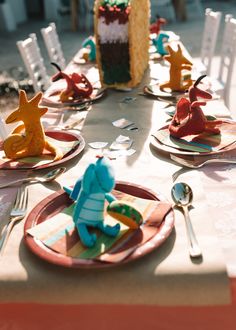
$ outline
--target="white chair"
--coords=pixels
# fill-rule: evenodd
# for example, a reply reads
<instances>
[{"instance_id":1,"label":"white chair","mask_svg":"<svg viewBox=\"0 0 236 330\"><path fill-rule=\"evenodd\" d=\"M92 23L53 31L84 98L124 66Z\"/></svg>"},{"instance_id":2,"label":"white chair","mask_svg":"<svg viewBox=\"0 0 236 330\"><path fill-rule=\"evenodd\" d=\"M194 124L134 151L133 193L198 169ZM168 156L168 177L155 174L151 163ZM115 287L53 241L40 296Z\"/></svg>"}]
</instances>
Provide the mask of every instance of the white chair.
<instances>
[{"instance_id":1,"label":"white chair","mask_svg":"<svg viewBox=\"0 0 236 330\"><path fill-rule=\"evenodd\" d=\"M171 0L151 0L151 20L154 21L155 21L157 16L163 17L170 20L171 21L175 21L175 14L173 6Z\"/></svg>"},{"instance_id":2,"label":"white chair","mask_svg":"<svg viewBox=\"0 0 236 330\"><path fill-rule=\"evenodd\" d=\"M41 32L46 48L51 62L55 62L62 68L60 69L64 69L66 65L66 62L64 57L59 39L57 32L55 23L50 23L48 27L44 28L41 29Z\"/></svg>"},{"instance_id":3,"label":"white chair","mask_svg":"<svg viewBox=\"0 0 236 330\"><path fill-rule=\"evenodd\" d=\"M201 0L187 0L187 1L185 0L187 8L187 9L190 13L190 9L192 13L192 16L197 17L202 17L204 15L204 11Z\"/></svg>"},{"instance_id":4,"label":"white chair","mask_svg":"<svg viewBox=\"0 0 236 330\"><path fill-rule=\"evenodd\" d=\"M222 42L220 59L219 72L216 80L212 80L211 90L223 98L225 104L228 108L229 106L230 89L234 65L236 52L236 19L231 16L233 15L225 15L225 25Z\"/></svg>"},{"instance_id":5,"label":"white chair","mask_svg":"<svg viewBox=\"0 0 236 330\"><path fill-rule=\"evenodd\" d=\"M93 29L94 17L94 0L88 0L86 1L87 5L87 9L86 26L86 31L91 31L92 27Z\"/></svg>"},{"instance_id":6,"label":"white chair","mask_svg":"<svg viewBox=\"0 0 236 330\"><path fill-rule=\"evenodd\" d=\"M193 0L192 2L194 3L196 10L196 11L200 17L203 16L204 12L203 7L201 1L202 0Z\"/></svg>"},{"instance_id":7,"label":"white chair","mask_svg":"<svg viewBox=\"0 0 236 330\"><path fill-rule=\"evenodd\" d=\"M205 12L205 22L202 40L200 59L201 59L201 63L198 64L198 70L201 74L205 74L210 75L211 69L212 59L214 54L217 38L218 32L219 30L222 13L217 11L217 12L212 11L210 8L207 8Z\"/></svg>"},{"instance_id":8,"label":"white chair","mask_svg":"<svg viewBox=\"0 0 236 330\"><path fill-rule=\"evenodd\" d=\"M32 81L35 92L41 91L45 91L50 85L50 79L47 74L43 59L39 48L36 35L33 32L28 38L22 41L19 41L16 43L29 76Z\"/></svg>"},{"instance_id":9,"label":"white chair","mask_svg":"<svg viewBox=\"0 0 236 330\"><path fill-rule=\"evenodd\" d=\"M83 0L85 1L80 1L79 12L79 28L82 29L80 30L91 31L93 24L93 11L94 1L92 0Z\"/></svg>"}]
</instances>

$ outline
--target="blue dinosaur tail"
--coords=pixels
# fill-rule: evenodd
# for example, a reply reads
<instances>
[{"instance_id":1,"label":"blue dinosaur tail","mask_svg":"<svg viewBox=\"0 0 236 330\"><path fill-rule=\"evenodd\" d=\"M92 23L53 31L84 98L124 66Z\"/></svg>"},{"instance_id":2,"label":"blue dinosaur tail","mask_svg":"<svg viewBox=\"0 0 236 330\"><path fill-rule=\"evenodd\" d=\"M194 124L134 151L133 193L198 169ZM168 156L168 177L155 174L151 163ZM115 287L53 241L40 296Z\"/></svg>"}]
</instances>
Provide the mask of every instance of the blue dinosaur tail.
<instances>
[{"instance_id":1,"label":"blue dinosaur tail","mask_svg":"<svg viewBox=\"0 0 236 330\"><path fill-rule=\"evenodd\" d=\"M70 196L73 190L73 189L69 187L63 186L63 190Z\"/></svg>"},{"instance_id":2,"label":"blue dinosaur tail","mask_svg":"<svg viewBox=\"0 0 236 330\"><path fill-rule=\"evenodd\" d=\"M72 200L76 200L80 192L81 188L82 181L82 177L78 179L73 188L68 187L64 186L63 187L64 191L69 195Z\"/></svg>"}]
</instances>

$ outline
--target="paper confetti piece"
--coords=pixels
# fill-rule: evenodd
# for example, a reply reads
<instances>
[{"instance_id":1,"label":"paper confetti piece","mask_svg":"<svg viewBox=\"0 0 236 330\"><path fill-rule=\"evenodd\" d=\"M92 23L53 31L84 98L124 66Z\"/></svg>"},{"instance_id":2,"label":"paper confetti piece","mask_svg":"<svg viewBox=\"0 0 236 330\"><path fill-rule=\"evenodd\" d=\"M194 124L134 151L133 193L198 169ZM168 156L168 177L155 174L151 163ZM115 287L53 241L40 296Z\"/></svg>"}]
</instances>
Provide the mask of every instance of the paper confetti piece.
<instances>
[{"instance_id":1,"label":"paper confetti piece","mask_svg":"<svg viewBox=\"0 0 236 330\"><path fill-rule=\"evenodd\" d=\"M123 97L125 98L121 99L120 103L124 103L127 104L131 103L136 100L136 97Z\"/></svg>"},{"instance_id":2,"label":"paper confetti piece","mask_svg":"<svg viewBox=\"0 0 236 330\"><path fill-rule=\"evenodd\" d=\"M116 140L117 143L121 143L129 141L130 139L128 136L120 135L116 138L115 142Z\"/></svg>"},{"instance_id":3,"label":"paper confetti piece","mask_svg":"<svg viewBox=\"0 0 236 330\"><path fill-rule=\"evenodd\" d=\"M101 149L105 148L108 144L108 142L101 142L98 141L94 142L88 143L89 146L94 149Z\"/></svg>"},{"instance_id":4,"label":"paper confetti piece","mask_svg":"<svg viewBox=\"0 0 236 330\"><path fill-rule=\"evenodd\" d=\"M105 154L103 155L112 159L115 159L119 157L124 157L133 155L136 151L135 149L131 149L125 150L127 149L119 150L113 150L105 149L103 154Z\"/></svg>"},{"instance_id":5,"label":"paper confetti piece","mask_svg":"<svg viewBox=\"0 0 236 330\"><path fill-rule=\"evenodd\" d=\"M117 137L115 141L111 144L110 149L111 150L121 150L128 149L132 146L133 142L133 140L126 136L121 135Z\"/></svg>"},{"instance_id":6,"label":"paper confetti piece","mask_svg":"<svg viewBox=\"0 0 236 330\"><path fill-rule=\"evenodd\" d=\"M119 119L117 120L112 122L113 126L120 128L126 128L134 124L133 122L124 118Z\"/></svg>"}]
</instances>

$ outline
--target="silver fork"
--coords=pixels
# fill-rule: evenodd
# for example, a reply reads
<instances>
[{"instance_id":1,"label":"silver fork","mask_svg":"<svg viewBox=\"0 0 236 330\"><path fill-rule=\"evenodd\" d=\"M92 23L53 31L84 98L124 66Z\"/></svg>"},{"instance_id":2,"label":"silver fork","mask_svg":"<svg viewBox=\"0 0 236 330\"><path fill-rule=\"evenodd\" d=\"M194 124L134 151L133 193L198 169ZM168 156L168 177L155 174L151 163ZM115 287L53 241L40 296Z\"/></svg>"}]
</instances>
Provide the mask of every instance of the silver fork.
<instances>
[{"instance_id":1,"label":"silver fork","mask_svg":"<svg viewBox=\"0 0 236 330\"><path fill-rule=\"evenodd\" d=\"M10 234L12 229L17 222L21 220L25 217L27 211L28 197L28 188L27 188L23 186L19 188L18 187L16 198L12 209L10 213L10 218L7 224L3 228L0 240L0 254L3 254L3 252Z\"/></svg>"},{"instance_id":2,"label":"silver fork","mask_svg":"<svg viewBox=\"0 0 236 330\"><path fill-rule=\"evenodd\" d=\"M173 160L179 164L189 168L191 168L195 169L203 167L205 165L215 163L227 163L236 164L236 158L213 158L206 160L202 161L190 160L189 159L187 160L172 154L170 156L172 160Z\"/></svg>"}]
</instances>

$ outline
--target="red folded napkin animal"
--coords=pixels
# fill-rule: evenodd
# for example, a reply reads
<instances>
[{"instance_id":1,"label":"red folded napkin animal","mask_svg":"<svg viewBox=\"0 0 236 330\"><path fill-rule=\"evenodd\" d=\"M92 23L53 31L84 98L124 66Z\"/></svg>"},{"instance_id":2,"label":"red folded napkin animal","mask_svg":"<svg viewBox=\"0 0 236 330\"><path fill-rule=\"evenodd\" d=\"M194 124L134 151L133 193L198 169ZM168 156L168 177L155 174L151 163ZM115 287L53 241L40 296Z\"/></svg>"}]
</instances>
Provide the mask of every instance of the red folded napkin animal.
<instances>
[{"instance_id":1,"label":"red folded napkin animal","mask_svg":"<svg viewBox=\"0 0 236 330\"><path fill-rule=\"evenodd\" d=\"M59 72L52 76L52 82L55 82L61 79L65 79L67 85L66 88L61 91L59 91L60 95L59 96L61 102L67 102L73 100L79 100L85 98L89 98L93 91L93 88L90 82L84 74L75 73L69 74L66 73L62 71L58 64L52 62L51 64L55 67L56 67L58 71Z\"/></svg>"},{"instance_id":2,"label":"red folded napkin animal","mask_svg":"<svg viewBox=\"0 0 236 330\"><path fill-rule=\"evenodd\" d=\"M199 77L192 87L189 88L189 100L186 98L181 98L177 104L177 108L174 116L169 126L169 131L172 136L179 138L189 135L197 135L206 132L214 134L220 134L220 129L218 126L223 122L220 120L208 120L200 107L206 105L206 102L199 101L197 97L201 97L203 99L211 99L212 95L209 93L198 88L199 84L206 75L202 75L204 76Z\"/></svg>"}]
</instances>

